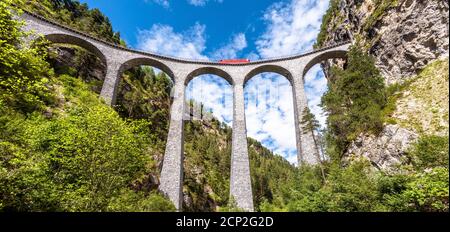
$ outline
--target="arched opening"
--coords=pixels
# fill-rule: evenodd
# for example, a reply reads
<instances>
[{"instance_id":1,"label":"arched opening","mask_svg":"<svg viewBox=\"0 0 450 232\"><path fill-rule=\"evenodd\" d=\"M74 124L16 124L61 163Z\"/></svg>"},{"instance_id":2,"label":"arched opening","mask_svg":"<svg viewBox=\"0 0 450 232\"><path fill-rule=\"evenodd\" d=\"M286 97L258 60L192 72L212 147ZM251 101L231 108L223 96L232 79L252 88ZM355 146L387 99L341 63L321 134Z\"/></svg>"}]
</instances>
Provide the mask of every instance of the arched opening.
<instances>
[{"instance_id":1,"label":"arched opening","mask_svg":"<svg viewBox=\"0 0 450 232\"><path fill-rule=\"evenodd\" d=\"M65 34L47 34L49 35L45 35L45 39L53 43L68 44L76 45L85 49L99 57L102 61L106 63L106 59L105 56L96 46L89 42L85 40L78 37L73 36Z\"/></svg>"},{"instance_id":2,"label":"arched opening","mask_svg":"<svg viewBox=\"0 0 450 232\"><path fill-rule=\"evenodd\" d=\"M323 95L327 92L328 88L329 77L327 77L325 73L330 70L332 64L339 66L337 67L345 68L346 64L347 51L341 50L332 51L321 54L309 61L304 70L303 76L306 96L308 101L308 106L309 110L317 121L319 125L313 130L312 138L316 148L319 153L319 157L321 161L326 161L328 158L325 147L326 142L325 139L325 134L327 115L324 111L321 105Z\"/></svg>"},{"instance_id":3,"label":"arched opening","mask_svg":"<svg viewBox=\"0 0 450 232\"><path fill-rule=\"evenodd\" d=\"M142 66L152 67L155 68L156 72L158 73L162 72L166 74L166 76L170 78L173 83L174 81L174 74L170 68L166 65L156 60L149 58L145 57L141 57L139 58L135 58L128 61L121 65L120 70L119 68L119 73L122 73L126 71L135 67Z\"/></svg>"},{"instance_id":4,"label":"arched opening","mask_svg":"<svg viewBox=\"0 0 450 232\"><path fill-rule=\"evenodd\" d=\"M269 183L274 180L282 182L288 178L285 176L272 176L271 168L281 168L287 171L293 169L292 164L297 164L297 152L294 111L293 92L291 81L292 79L290 72L280 67L272 66L264 66L256 69L249 73L246 77L246 82L244 87L245 105L246 123L248 142L248 150L250 161L250 170L252 178L252 186L254 202L256 207L260 207L262 202L266 200L271 203L274 196L279 194L280 189L275 187L276 183ZM273 155L282 161L273 162Z\"/></svg>"},{"instance_id":5,"label":"arched opening","mask_svg":"<svg viewBox=\"0 0 450 232\"><path fill-rule=\"evenodd\" d=\"M233 97L232 78L225 72L221 70L213 68L204 68L193 71L186 79L186 99L184 133L184 151L185 155L184 162L183 199L183 211L217 211L219 207L223 207L227 205L229 198L229 191L232 133L231 129Z\"/></svg>"},{"instance_id":6,"label":"arched opening","mask_svg":"<svg viewBox=\"0 0 450 232\"><path fill-rule=\"evenodd\" d=\"M151 158L145 176L133 184L134 187L148 191L156 190L159 186L159 181L166 147L169 128L170 116L170 111L172 103L172 88L174 84L172 80L173 76L172 71L166 66L154 60L145 58L140 58L127 61L119 68L119 81L116 90L116 99L114 107L121 117L132 122L137 128L145 133L144 143L148 145L148 150L144 152Z\"/></svg>"},{"instance_id":7,"label":"arched opening","mask_svg":"<svg viewBox=\"0 0 450 232\"><path fill-rule=\"evenodd\" d=\"M81 38L65 34L50 34L43 37L47 40L51 42L49 49L49 55L48 59L55 71L56 75L67 75L81 79L90 86L91 90L97 93L101 92L102 87L106 74L107 61L104 54L93 44Z\"/></svg>"},{"instance_id":8,"label":"arched opening","mask_svg":"<svg viewBox=\"0 0 450 232\"><path fill-rule=\"evenodd\" d=\"M314 119L319 123L319 126L313 130L313 134L314 144L319 153L321 161L325 160L325 144L323 130L326 126L326 120L327 116L323 110L321 106L321 99L325 92L327 91L328 87L327 83L328 83L322 68L318 63L309 69L304 76L304 83L305 91L308 102L308 107L310 112L314 115Z\"/></svg>"},{"instance_id":9,"label":"arched opening","mask_svg":"<svg viewBox=\"0 0 450 232\"><path fill-rule=\"evenodd\" d=\"M306 74L313 66L314 66L327 60L338 59L346 59L347 57L347 51L345 50L331 50L333 51L328 51L320 54L312 58L306 65L304 69L303 76L304 78Z\"/></svg>"}]
</instances>

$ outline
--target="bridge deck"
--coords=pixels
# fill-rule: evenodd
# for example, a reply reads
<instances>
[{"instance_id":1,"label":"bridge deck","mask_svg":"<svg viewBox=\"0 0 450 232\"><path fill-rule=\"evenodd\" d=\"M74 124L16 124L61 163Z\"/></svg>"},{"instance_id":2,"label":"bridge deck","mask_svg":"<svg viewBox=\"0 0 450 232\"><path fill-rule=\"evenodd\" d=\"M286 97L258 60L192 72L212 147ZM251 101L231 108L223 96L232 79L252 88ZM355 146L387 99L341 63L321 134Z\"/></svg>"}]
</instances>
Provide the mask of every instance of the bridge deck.
<instances>
[{"instance_id":1,"label":"bridge deck","mask_svg":"<svg viewBox=\"0 0 450 232\"><path fill-rule=\"evenodd\" d=\"M59 23L50 20L42 16L24 9L22 9L24 13L28 15L36 18L50 24L60 27L84 37L86 37L114 48L122 50L129 52L148 56L170 61L173 61L183 63L187 63L209 65L237 66L253 65L256 64L271 63L275 62L295 59L331 49L344 45L350 44L352 41L346 41L329 46L324 47L317 49L315 49L299 54L268 58L259 60L251 61L247 63L222 63L208 60L204 60L188 59L159 54L151 52L142 51L129 48L100 39L89 34Z\"/></svg>"}]
</instances>

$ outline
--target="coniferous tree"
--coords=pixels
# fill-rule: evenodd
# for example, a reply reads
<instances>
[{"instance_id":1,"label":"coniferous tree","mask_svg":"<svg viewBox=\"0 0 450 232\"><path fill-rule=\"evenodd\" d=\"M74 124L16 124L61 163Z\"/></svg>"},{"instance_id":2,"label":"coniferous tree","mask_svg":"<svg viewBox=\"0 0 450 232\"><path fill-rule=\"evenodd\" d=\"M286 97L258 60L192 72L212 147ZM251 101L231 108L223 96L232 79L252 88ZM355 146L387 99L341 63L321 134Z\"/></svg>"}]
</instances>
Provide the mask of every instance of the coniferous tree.
<instances>
[{"instance_id":1,"label":"coniferous tree","mask_svg":"<svg viewBox=\"0 0 450 232\"><path fill-rule=\"evenodd\" d=\"M339 161L350 143L361 133L372 133L377 134L382 130L383 126L382 111L387 102L386 97L386 90L384 82L379 70L376 68L374 59L359 48L353 46L349 51L348 56L348 60L346 69L332 68L327 91L322 98L322 106L328 114L327 124L328 154L334 159Z\"/></svg>"},{"instance_id":2,"label":"coniferous tree","mask_svg":"<svg viewBox=\"0 0 450 232\"><path fill-rule=\"evenodd\" d=\"M324 182L325 180L325 176L324 171L322 165L322 161L320 157L320 153L318 141L316 136L316 132L320 129L320 124L308 107L305 107L304 112L301 123L302 123L302 127L303 131L304 134L309 133L311 132L314 143L315 148L315 152L318 156L316 157L320 164L321 171Z\"/></svg>"}]
</instances>

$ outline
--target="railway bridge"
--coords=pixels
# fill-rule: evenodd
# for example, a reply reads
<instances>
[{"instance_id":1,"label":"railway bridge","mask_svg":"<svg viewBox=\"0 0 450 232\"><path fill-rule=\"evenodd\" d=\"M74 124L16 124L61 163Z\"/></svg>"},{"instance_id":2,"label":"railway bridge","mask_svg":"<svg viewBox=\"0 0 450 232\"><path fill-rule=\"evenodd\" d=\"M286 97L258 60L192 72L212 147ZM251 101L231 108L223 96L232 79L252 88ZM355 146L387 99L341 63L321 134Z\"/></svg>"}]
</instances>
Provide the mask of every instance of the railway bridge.
<instances>
[{"instance_id":1,"label":"railway bridge","mask_svg":"<svg viewBox=\"0 0 450 232\"><path fill-rule=\"evenodd\" d=\"M160 180L159 189L170 198L178 210L182 210L183 161L184 157L183 146L184 142L183 135L185 105L185 87L194 77L205 74L212 74L222 77L233 86L233 113L230 194L235 200L238 207L248 211L254 211L249 162L244 105L244 87L247 81L258 74L269 72L280 74L289 80L293 91L297 155L299 164L317 164L319 155L315 147L311 132L303 132L300 124L307 102L304 86L304 79L305 75L311 67L327 59L345 58L351 42L346 42L302 54L248 62L244 63L225 63L202 60L190 60L134 50L110 43L60 24L30 12L25 11L19 18L25 22L24 30L36 32L32 39L45 38L51 42L77 45L84 48L99 57L107 65L106 75L100 95L108 105L114 105L116 99L118 84L123 72L132 67L143 65L153 66L165 72L173 81L173 102L171 106L170 124Z\"/></svg>"}]
</instances>

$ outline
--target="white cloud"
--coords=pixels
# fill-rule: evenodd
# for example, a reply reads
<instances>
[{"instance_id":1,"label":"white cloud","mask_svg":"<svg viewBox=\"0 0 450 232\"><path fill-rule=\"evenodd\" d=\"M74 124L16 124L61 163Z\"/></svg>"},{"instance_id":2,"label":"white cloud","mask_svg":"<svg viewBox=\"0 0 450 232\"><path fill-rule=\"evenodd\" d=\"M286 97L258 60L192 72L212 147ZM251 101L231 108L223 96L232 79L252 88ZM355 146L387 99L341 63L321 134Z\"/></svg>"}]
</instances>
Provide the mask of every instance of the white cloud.
<instances>
[{"instance_id":1,"label":"white cloud","mask_svg":"<svg viewBox=\"0 0 450 232\"><path fill-rule=\"evenodd\" d=\"M171 26L158 24L153 25L150 30L139 30L138 35L138 49L165 55L191 59L207 59L207 57L202 54L205 49L205 37L204 39L205 26L197 23L187 31L180 33L175 32Z\"/></svg>"},{"instance_id":2,"label":"white cloud","mask_svg":"<svg viewBox=\"0 0 450 232\"><path fill-rule=\"evenodd\" d=\"M212 75L203 75L193 79L188 85L186 91L186 99L193 99L197 102L202 102L206 108L205 110L207 113L210 109L213 113L213 115L221 121L226 123L231 126L232 124L233 91L231 85L227 81L220 77Z\"/></svg>"},{"instance_id":3,"label":"white cloud","mask_svg":"<svg viewBox=\"0 0 450 232\"><path fill-rule=\"evenodd\" d=\"M188 0L188 3L195 6L204 6L211 0ZM222 0L213 0L216 2L221 3L224 1Z\"/></svg>"},{"instance_id":4,"label":"white cloud","mask_svg":"<svg viewBox=\"0 0 450 232\"><path fill-rule=\"evenodd\" d=\"M289 82L284 78L276 74L263 74L250 80L246 86L246 108L247 134L261 142L270 149L286 158L291 163L297 163L292 90ZM319 31L322 17L328 6L328 0L293 0L289 3L276 3L267 9L263 18L267 24L267 29L256 41L256 51L249 53L248 57L252 60L304 52L311 49ZM244 33L239 33L233 36L227 44L206 55L205 26L198 23L185 32L175 32L173 28L167 25L154 25L148 30L139 31L138 40L138 49L155 52L161 54L185 58L198 59L215 59L236 58L248 44ZM204 75L191 81L187 88L186 96L202 102L206 107L211 109L216 117L231 125L233 99L231 86L224 80L219 77L208 75ZM323 125L326 119L319 105L321 96L326 90L326 81L319 67L315 66L307 74L305 78L309 107ZM192 4L198 6L204 6L208 0L188 0Z\"/></svg>"},{"instance_id":5,"label":"white cloud","mask_svg":"<svg viewBox=\"0 0 450 232\"><path fill-rule=\"evenodd\" d=\"M292 88L288 80L275 74L264 74L256 76L249 80L245 88L246 108L247 134L261 142L267 147L276 153L282 155L287 158L296 153L294 118Z\"/></svg>"},{"instance_id":6,"label":"white cloud","mask_svg":"<svg viewBox=\"0 0 450 232\"><path fill-rule=\"evenodd\" d=\"M245 35L246 34L240 33L233 37L232 41L230 42L226 45L213 52L211 56L214 59L220 60L221 59L226 59L237 58L238 53L247 47L247 41Z\"/></svg>"},{"instance_id":7,"label":"white cloud","mask_svg":"<svg viewBox=\"0 0 450 232\"><path fill-rule=\"evenodd\" d=\"M175 32L171 26L158 24L153 25L149 30L140 30L138 34L138 43L137 48L141 50L182 58L195 59L219 59L237 56L247 45L245 34L239 33L233 36L228 43L212 52L210 56L204 55L206 47L205 32L206 26L197 23L189 29L183 32ZM232 106L233 102L232 87L225 80L220 77L211 75L203 75L192 80L187 87L186 96L187 99L193 99L204 104L206 108L211 109L213 113L218 119L231 125L232 121Z\"/></svg>"},{"instance_id":8,"label":"white cloud","mask_svg":"<svg viewBox=\"0 0 450 232\"><path fill-rule=\"evenodd\" d=\"M295 136L295 130L292 89L288 81L279 75L272 74L268 80L264 77L255 77L248 82L246 89L257 93L252 95L260 97L247 97L246 112L248 136L253 137L292 163L297 163ZM293 0L288 3L275 3L266 11L263 18L267 24L267 29L256 42L257 54L252 55L256 58L267 58L301 53L311 49L320 28L322 17L328 7L328 0ZM326 80L321 73L320 66L314 66L307 74L305 80L308 103L312 111L323 125L326 119L322 110L318 105L321 97L326 90ZM259 103L267 90L267 85L279 87L276 91L269 91L270 98L267 102L269 106Z\"/></svg>"},{"instance_id":9,"label":"white cloud","mask_svg":"<svg viewBox=\"0 0 450 232\"><path fill-rule=\"evenodd\" d=\"M299 53L311 48L316 38L320 28L322 17L328 6L328 0L318 0L314 1L308 0L294 0L289 3L277 3L271 6L265 13L263 18L268 24L267 30L256 43L258 50L262 57L273 57L283 55L290 55L294 53Z\"/></svg>"},{"instance_id":10,"label":"white cloud","mask_svg":"<svg viewBox=\"0 0 450 232\"><path fill-rule=\"evenodd\" d=\"M144 0L144 2L150 2L163 6L164 8L168 8L170 7L170 3L169 0Z\"/></svg>"},{"instance_id":11,"label":"white cloud","mask_svg":"<svg viewBox=\"0 0 450 232\"><path fill-rule=\"evenodd\" d=\"M228 43L214 51L208 56L204 54L206 47L205 31L206 27L198 23L197 23L186 31L180 33L175 31L171 26L167 25L155 24L148 30L139 30L138 35L138 42L137 49L175 57L191 59L198 59L205 60L212 59L216 60L218 59L235 58L243 49L247 47L247 41L244 33L239 33L233 36L229 43Z\"/></svg>"}]
</instances>

